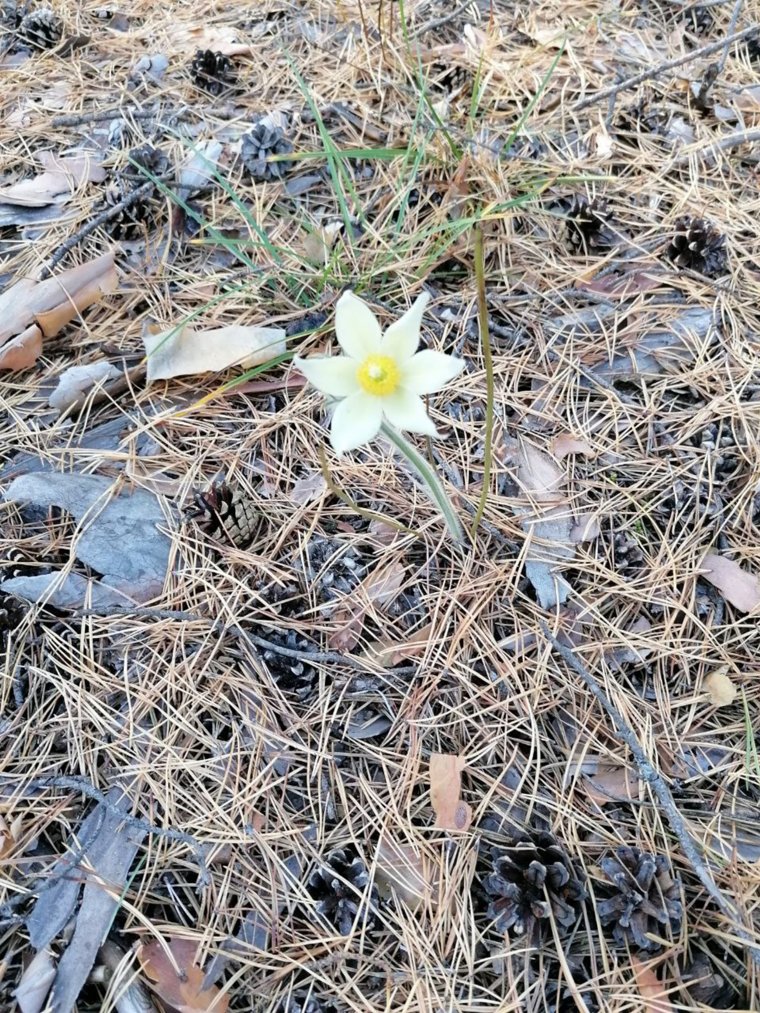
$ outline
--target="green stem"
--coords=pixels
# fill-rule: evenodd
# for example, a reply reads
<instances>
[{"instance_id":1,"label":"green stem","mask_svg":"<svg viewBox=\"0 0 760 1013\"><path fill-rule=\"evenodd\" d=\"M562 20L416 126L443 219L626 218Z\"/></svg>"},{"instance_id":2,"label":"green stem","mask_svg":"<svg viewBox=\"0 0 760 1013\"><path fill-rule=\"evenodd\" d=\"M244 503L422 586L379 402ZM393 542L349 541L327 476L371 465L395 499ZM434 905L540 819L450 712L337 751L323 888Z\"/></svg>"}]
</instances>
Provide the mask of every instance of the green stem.
<instances>
[{"instance_id":1,"label":"green stem","mask_svg":"<svg viewBox=\"0 0 760 1013\"><path fill-rule=\"evenodd\" d=\"M400 433L383 421L381 428L382 433L414 469L427 486L435 503L441 511L450 533L457 542L461 543L465 541L464 533L458 517L435 470L428 462Z\"/></svg>"},{"instance_id":2,"label":"green stem","mask_svg":"<svg viewBox=\"0 0 760 1013\"><path fill-rule=\"evenodd\" d=\"M490 480L492 464L492 452L494 417L494 380L493 361L489 333L485 278L484 246L482 226L476 224L474 255L477 293L479 333L486 374L486 415L483 482L478 506L471 526L470 533L473 540L484 513L490 489Z\"/></svg>"}]
</instances>

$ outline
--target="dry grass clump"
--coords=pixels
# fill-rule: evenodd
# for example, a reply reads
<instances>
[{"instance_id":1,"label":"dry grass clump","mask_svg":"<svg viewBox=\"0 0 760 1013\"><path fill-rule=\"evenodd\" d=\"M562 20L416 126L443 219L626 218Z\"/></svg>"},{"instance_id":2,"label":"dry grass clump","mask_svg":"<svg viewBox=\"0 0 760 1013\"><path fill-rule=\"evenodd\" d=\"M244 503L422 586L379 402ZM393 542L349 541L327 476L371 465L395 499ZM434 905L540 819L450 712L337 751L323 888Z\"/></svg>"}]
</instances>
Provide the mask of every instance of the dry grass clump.
<instances>
[{"instance_id":1,"label":"dry grass clump","mask_svg":"<svg viewBox=\"0 0 760 1013\"><path fill-rule=\"evenodd\" d=\"M66 267L116 246L123 288L47 344L37 366L3 381L5 475L31 465L120 476L161 495L175 552L165 596L132 614L63 613L5 598L9 629L3 632L1 818L15 829L12 849L0 844L3 1002L9 1002L31 953L23 917L98 794L126 783L133 816L149 822L110 933L142 981L133 945L156 936L192 938L234 1008L303 1013L399 1010L642 1010L631 954L650 962L674 1009L757 1009L760 984L746 945L708 897L612 726L582 680L547 646L539 624L548 622L598 679L668 783L746 932L758 940L758 625L699 575L704 553L715 550L760 573L760 375L758 371L757 157L750 144L708 151L731 131L753 127L758 54L746 41L732 45L715 83L695 102L712 54L653 78L607 102L576 108L611 83L747 27L749 11L733 26L728 4L690 21L679 4L445 4L369 4L341 0L165 6L141 0L115 24L98 17L97 4L50 3L68 37L90 37L67 54L48 49L4 67L0 169L7 184L34 173L40 151L95 145L122 193L136 147L152 145L170 168L126 231L101 226L64 257ZM145 324L169 327L192 313L205 325L279 322L302 354L327 348L333 304L344 287L356 287L388 321L425 285L434 298L422 332L428 345L466 357L466 372L429 407L443 437L428 448L466 520L474 515L484 478L486 391L473 266L473 224L482 226L495 386L493 464L483 523L472 545L454 546L414 477L378 442L329 464L330 487L321 480L325 405L278 366L257 379L281 381L217 394L219 377L191 377L145 388L139 370ZM567 433L590 447L561 459L563 510L597 523L562 571L572 590L564 603L545 610L524 570L532 551L514 459L520 439L549 454ZM49 221L0 230L0 272L5 282L40 269L63 243L109 204L104 187L86 186ZM2 548L20 553L5 568L77 567L68 517L2 506ZM217 476L262 514L252 545L207 536L181 512ZM106 356L132 370L127 387L57 419L45 396L64 368ZM464 756L462 798L473 807L472 827L460 835L436 829L427 769L432 752ZM381 844L391 838L426 873L428 893L417 905L388 885ZM199 194L184 195L175 172L198 144L221 143L219 180ZM193 73L194 53L235 42L248 43L225 87L206 89ZM739 692L731 706L712 706L704 679L723 668ZM78 1009L115 1009L119 987L89 982ZM135 65L160 53L170 61L157 79ZM685 336L666 352L646 341L662 331ZM579 882L570 903L562 868Z\"/></svg>"}]
</instances>

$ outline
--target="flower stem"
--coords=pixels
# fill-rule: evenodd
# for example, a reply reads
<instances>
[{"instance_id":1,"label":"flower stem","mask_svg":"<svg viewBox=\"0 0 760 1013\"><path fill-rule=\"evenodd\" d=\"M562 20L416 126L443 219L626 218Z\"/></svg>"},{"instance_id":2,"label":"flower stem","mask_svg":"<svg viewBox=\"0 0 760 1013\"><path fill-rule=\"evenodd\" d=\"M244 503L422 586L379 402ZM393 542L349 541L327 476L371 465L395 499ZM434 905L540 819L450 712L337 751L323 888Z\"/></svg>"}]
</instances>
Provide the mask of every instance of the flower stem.
<instances>
[{"instance_id":1,"label":"flower stem","mask_svg":"<svg viewBox=\"0 0 760 1013\"><path fill-rule=\"evenodd\" d=\"M465 539L463 530L456 512L435 470L429 463L400 433L385 422L381 426L381 431L414 469L427 486L435 503L441 511L449 531L457 542L462 543Z\"/></svg>"},{"instance_id":2,"label":"flower stem","mask_svg":"<svg viewBox=\"0 0 760 1013\"><path fill-rule=\"evenodd\" d=\"M495 391L493 361L489 333L485 278L484 247L482 225L478 224L474 228L475 236L474 261L476 280L480 342L483 354L486 377L486 408L483 477L482 488L477 509L470 530L471 539L475 539L476 533L483 516L489 492L492 463L492 452L494 417L494 399Z\"/></svg>"}]
</instances>

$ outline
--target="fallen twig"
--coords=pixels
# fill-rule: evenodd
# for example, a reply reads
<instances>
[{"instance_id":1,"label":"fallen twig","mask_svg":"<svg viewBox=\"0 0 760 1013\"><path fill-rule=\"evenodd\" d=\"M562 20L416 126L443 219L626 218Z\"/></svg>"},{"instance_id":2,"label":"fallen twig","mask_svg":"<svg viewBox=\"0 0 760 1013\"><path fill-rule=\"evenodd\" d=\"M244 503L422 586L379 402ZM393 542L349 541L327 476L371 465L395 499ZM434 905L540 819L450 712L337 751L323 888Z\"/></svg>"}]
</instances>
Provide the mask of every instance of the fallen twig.
<instances>
[{"instance_id":1,"label":"fallen twig","mask_svg":"<svg viewBox=\"0 0 760 1013\"><path fill-rule=\"evenodd\" d=\"M631 751L641 780L650 785L662 806L669 824L693 870L708 893L724 916L731 921L738 937L746 944L753 963L760 968L760 946L741 923L741 915L720 890L700 853L699 846L689 831L685 821L679 810L665 781L650 761L632 729L606 694L597 680L569 647L563 644L554 636L545 622L540 619L540 625L544 634L553 647L582 679L615 724L617 734Z\"/></svg>"},{"instance_id":2,"label":"fallen twig","mask_svg":"<svg viewBox=\"0 0 760 1013\"><path fill-rule=\"evenodd\" d=\"M675 161L674 165L681 165L690 161L694 156L705 157L747 143L754 143L760 140L760 128L738 130L718 140L691 151L682 153Z\"/></svg>"},{"instance_id":3,"label":"fallen twig","mask_svg":"<svg viewBox=\"0 0 760 1013\"><path fill-rule=\"evenodd\" d=\"M743 40L757 33L758 29L756 24L721 40L691 51L686 55L673 60L662 62L632 77L628 78L593 95L577 102L570 107L570 112L579 112L610 97L615 97L619 92L632 88L645 81L697 59L719 51L732 44Z\"/></svg>"}]
</instances>

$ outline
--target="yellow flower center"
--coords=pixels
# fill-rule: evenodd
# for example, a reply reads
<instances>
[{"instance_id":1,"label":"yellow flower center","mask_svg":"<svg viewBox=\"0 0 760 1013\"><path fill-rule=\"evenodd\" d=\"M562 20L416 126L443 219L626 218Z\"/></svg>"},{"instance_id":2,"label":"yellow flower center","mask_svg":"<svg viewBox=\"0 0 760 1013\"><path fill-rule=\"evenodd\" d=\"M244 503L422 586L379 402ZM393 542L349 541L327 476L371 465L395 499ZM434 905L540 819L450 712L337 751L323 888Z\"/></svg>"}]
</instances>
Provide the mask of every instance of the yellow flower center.
<instances>
[{"instance_id":1,"label":"yellow flower center","mask_svg":"<svg viewBox=\"0 0 760 1013\"><path fill-rule=\"evenodd\" d=\"M356 376L359 384L365 392L375 396L386 396L394 393L399 385L400 377L400 372L396 363L393 358L383 355L369 355L357 369Z\"/></svg>"}]
</instances>

